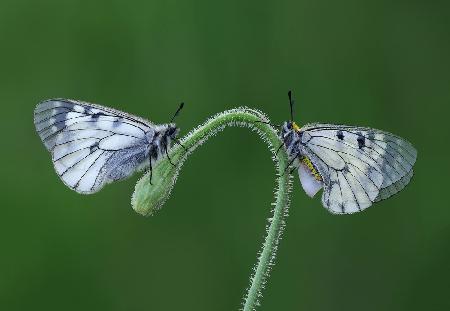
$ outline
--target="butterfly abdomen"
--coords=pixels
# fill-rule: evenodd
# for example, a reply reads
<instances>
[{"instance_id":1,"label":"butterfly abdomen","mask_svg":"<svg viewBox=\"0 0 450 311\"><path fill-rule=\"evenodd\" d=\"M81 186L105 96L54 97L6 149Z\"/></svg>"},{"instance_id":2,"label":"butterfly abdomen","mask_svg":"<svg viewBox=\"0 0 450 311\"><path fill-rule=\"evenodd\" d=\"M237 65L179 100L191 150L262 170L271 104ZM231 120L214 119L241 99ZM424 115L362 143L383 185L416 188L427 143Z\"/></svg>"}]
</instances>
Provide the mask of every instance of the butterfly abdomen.
<instances>
[{"instance_id":1,"label":"butterfly abdomen","mask_svg":"<svg viewBox=\"0 0 450 311\"><path fill-rule=\"evenodd\" d=\"M314 165L309 158L305 156L301 156L299 161L307 167L311 172L317 181L322 181L322 177Z\"/></svg>"},{"instance_id":2,"label":"butterfly abdomen","mask_svg":"<svg viewBox=\"0 0 450 311\"><path fill-rule=\"evenodd\" d=\"M105 172L110 180L115 181L124 179L132 175L141 165L145 163L147 159L145 156L145 147L139 147L135 149L121 150L117 152L111 157L107 166L108 168L108 172Z\"/></svg>"}]
</instances>

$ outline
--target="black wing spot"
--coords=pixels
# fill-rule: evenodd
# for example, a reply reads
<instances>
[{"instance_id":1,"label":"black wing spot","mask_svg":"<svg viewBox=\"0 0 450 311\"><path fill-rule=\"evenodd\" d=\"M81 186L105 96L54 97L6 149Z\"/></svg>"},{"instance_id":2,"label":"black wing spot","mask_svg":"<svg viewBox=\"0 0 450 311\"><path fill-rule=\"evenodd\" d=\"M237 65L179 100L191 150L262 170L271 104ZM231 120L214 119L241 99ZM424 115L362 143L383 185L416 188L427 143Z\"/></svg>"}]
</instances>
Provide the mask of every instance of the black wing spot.
<instances>
[{"instance_id":1,"label":"black wing spot","mask_svg":"<svg viewBox=\"0 0 450 311\"><path fill-rule=\"evenodd\" d=\"M92 113L91 117L93 120L97 120L100 116L106 116L106 114L102 112L98 112L93 114Z\"/></svg>"},{"instance_id":2,"label":"black wing spot","mask_svg":"<svg viewBox=\"0 0 450 311\"><path fill-rule=\"evenodd\" d=\"M339 140L343 140L344 139L344 135L342 131L340 130L338 130L336 134L336 135Z\"/></svg>"},{"instance_id":3,"label":"black wing spot","mask_svg":"<svg viewBox=\"0 0 450 311\"><path fill-rule=\"evenodd\" d=\"M99 142L95 142L94 144L90 146L90 153L92 153L96 151L98 148L99 150Z\"/></svg>"},{"instance_id":4,"label":"black wing spot","mask_svg":"<svg viewBox=\"0 0 450 311\"><path fill-rule=\"evenodd\" d=\"M113 123L113 128L117 128L123 121L123 120L122 118L118 118L114 120Z\"/></svg>"},{"instance_id":5,"label":"black wing spot","mask_svg":"<svg viewBox=\"0 0 450 311\"><path fill-rule=\"evenodd\" d=\"M365 136L361 135L363 134L359 132L358 134L357 132L358 137L357 140L359 149L362 149L365 145Z\"/></svg>"}]
</instances>

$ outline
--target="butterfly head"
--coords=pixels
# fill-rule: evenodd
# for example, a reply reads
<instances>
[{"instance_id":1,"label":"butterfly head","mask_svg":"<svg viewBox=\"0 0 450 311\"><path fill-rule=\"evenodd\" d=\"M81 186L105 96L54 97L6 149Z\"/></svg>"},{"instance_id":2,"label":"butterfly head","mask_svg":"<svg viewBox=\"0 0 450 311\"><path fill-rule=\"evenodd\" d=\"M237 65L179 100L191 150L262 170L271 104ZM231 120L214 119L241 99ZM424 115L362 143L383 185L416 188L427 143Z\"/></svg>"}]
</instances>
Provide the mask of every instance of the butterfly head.
<instances>
[{"instance_id":1,"label":"butterfly head","mask_svg":"<svg viewBox=\"0 0 450 311\"><path fill-rule=\"evenodd\" d=\"M289 121L291 120L284 122L283 128L286 128L287 131L291 131L294 130L296 132L300 132L300 127L293 121Z\"/></svg>"},{"instance_id":2,"label":"butterfly head","mask_svg":"<svg viewBox=\"0 0 450 311\"><path fill-rule=\"evenodd\" d=\"M281 131L282 137L289 133L290 132L294 131L295 132L300 132L300 127L294 122L289 120L289 121L284 122L282 126Z\"/></svg>"},{"instance_id":3,"label":"butterfly head","mask_svg":"<svg viewBox=\"0 0 450 311\"><path fill-rule=\"evenodd\" d=\"M172 140L176 138L179 132L179 128L173 123L169 123L171 124L167 124L165 131L164 136L166 136Z\"/></svg>"},{"instance_id":4,"label":"butterfly head","mask_svg":"<svg viewBox=\"0 0 450 311\"><path fill-rule=\"evenodd\" d=\"M293 121L294 117L294 104L295 102L293 98L292 97L292 92L290 91L288 91L288 95L290 108L290 117L291 117L289 121L285 122L289 130L293 130L296 132L300 132L300 127Z\"/></svg>"},{"instance_id":5,"label":"butterfly head","mask_svg":"<svg viewBox=\"0 0 450 311\"><path fill-rule=\"evenodd\" d=\"M167 124L164 130L164 132L162 136L168 138L166 139L172 140L176 139L177 136L179 132L179 128L173 123L172 123L176 116L177 116L184 106L184 103L182 102L179 107L174 114L171 119L169 124Z\"/></svg>"},{"instance_id":6,"label":"butterfly head","mask_svg":"<svg viewBox=\"0 0 450 311\"><path fill-rule=\"evenodd\" d=\"M292 94L290 90L288 93L290 108L290 115L291 117L289 121L284 122L280 132L280 137L284 143L288 150L293 141L298 141L297 136L299 136L301 129L293 120L294 109L294 101L292 98Z\"/></svg>"},{"instance_id":7,"label":"butterfly head","mask_svg":"<svg viewBox=\"0 0 450 311\"><path fill-rule=\"evenodd\" d=\"M287 150L288 149L289 149L294 141L298 141L298 137L300 132L300 128L295 122L291 121L287 121L283 123L280 133L280 138L283 142Z\"/></svg>"}]
</instances>

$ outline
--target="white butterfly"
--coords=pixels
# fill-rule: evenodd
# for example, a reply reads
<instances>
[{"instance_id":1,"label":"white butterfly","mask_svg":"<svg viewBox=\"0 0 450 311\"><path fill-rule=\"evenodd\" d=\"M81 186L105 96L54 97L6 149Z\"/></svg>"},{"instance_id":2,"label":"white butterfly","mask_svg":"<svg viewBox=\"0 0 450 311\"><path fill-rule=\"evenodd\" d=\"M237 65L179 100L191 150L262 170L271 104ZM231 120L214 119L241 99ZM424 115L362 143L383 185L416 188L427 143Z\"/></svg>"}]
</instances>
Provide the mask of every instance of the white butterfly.
<instances>
[{"instance_id":1,"label":"white butterfly","mask_svg":"<svg viewBox=\"0 0 450 311\"><path fill-rule=\"evenodd\" d=\"M168 156L168 151L172 140L177 142L176 136L180 130L173 123L158 125L153 124L147 120L111 108L89 103L66 99L49 99L38 104L34 112L34 122L39 136L51 154L55 170L64 183L70 188L80 193L87 194L94 193L100 190L105 184L128 177L135 172L147 167L151 170L155 163L163 156ZM172 119L176 116L183 106L182 103Z\"/></svg>"},{"instance_id":2,"label":"white butterfly","mask_svg":"<svg viewBox=\"0 0 450 311\"><path fill-rule=\"evenodd\" d=\"M393 134L384 131L363 127L327 124L308 124L300 128L293 120L284 123L280 135L291 162L297 168L302 186L306 193L312 198L323 187L322 203L330 212L338 214L348 214L361 211L369 207L374 203L388 198L403 189L409 182L413 175L413 168L417 155L416 149L407 141ZM289 91L289 96L291 108L291 120L293 113L293 102Z\"/></svg>"}]
</instances>

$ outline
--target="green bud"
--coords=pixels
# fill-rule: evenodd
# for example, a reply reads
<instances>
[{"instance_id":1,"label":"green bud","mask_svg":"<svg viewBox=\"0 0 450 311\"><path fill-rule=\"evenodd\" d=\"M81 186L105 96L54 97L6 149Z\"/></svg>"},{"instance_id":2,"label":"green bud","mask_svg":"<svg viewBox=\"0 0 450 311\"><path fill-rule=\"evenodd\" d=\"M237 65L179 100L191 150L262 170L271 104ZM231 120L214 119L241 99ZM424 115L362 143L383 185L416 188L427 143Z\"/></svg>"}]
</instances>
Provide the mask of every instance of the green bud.
<instances>
[{"instance_id":1,"label":"green bud","mask_svg":"<svg viewBox=\"0 0 450 311\"><path fill-rule=\"evenodd\" d=\"M172 165L166 156L157 162L153 169L152 176L152 184L150 184L150 175L148 171L136 184L131 203L133 208L136 212L145 216L150 216L156 211L160 209L169 197L178 175L179 170L181 169L183 158L182 154L184 149L178 146L174 147L169 156L175 165Z\"/></svg>"}]
</instances>

